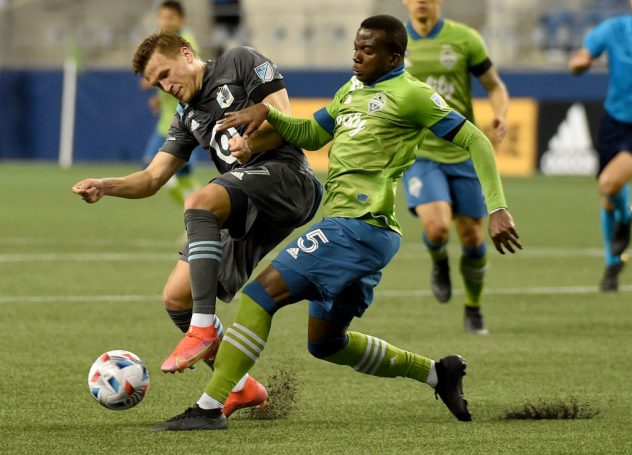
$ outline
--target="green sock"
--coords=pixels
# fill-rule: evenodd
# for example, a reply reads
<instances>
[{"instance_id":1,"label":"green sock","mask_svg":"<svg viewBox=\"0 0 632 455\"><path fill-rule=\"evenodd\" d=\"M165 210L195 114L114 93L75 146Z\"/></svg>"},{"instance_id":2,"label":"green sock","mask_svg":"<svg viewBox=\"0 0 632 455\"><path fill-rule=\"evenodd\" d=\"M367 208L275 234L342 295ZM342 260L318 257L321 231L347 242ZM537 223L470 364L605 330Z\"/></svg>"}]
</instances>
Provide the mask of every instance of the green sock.
<instances>
[{"instance_id":1,"label":"green sock","mask_svg":"<svg viewBox=\"0 0 632 455\"><path fill-rule=\"evenodd\" d=\"M447 259L448 255L447 248L448 240L446 239L443 243L437 244L432 243L428 238L424 231L422 238L423 242L425 245L433 261L439 261Z\"/></svg>"},{"instance_id":2,"label":"green sock","mask_svg":"<svg viewBox=\"0 0 632 455\"><path fill-rule=\"evenodd\" d=\"M465 306L470 307L479 307L482 292L484 284L484 279L487 268L487 252L484 248L482 257L476 257L468 256L465 252L461 257L460 264L460 268L464 283L466 300Z\"/></svg>"},{"instance_id":3,"label":"green sock","mask_svg":"<svg viewBox=\"0 0 632 455\"><path fill-rule=\"evenodd\" d=\"M340 365L347 365L360 372L381 377L405 377L414 379L426 383L432 364L432 360L410 352L395 347L378 338L356 332L348 332L349 341L345 347L333 355L324 358L324 360Z\"/></svg>"},{"instance_id":4,"label":"green sock","mask_svg":"<svg viewBox=\"0 0 632 455\"><path fill-rule=\"evenodd\" d=\"M200 184L196 178L192 176L184 176L180 177L176 177L176 181L175 185L170 186L168 190L170 195L178 202L181 204L183 204L189 194L196 189L200 188Z\"/></svg>"},{"instance_id":5,"label":"green sock","mask_svg":"<svg viewBox=\"0 0 632 455\"><path fill-rule=\"evenodd\" d=\"M247 295L242 293L240 304L234 323L225 333L216 356L214 366L215 370L211 380L205 389L205 393L223 404L237 382L245 375L254 364L265 347L271 326L272 316Z\"/></svg>"}]
</instances>

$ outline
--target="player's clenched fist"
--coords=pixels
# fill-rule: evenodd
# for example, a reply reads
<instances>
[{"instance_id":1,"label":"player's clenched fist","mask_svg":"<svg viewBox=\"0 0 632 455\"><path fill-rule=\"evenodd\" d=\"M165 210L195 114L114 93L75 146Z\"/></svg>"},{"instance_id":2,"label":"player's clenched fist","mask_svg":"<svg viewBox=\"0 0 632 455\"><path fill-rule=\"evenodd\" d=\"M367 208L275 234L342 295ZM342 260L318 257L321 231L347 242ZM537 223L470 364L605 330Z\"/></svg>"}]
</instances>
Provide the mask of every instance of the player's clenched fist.
<instances>
[{"instance_id":1,"label":"player's clenched fist","mask_svg":"<svg viewBox=\"0 0 632 455\"><path fill-rule=\"evenodd\" d=\"M103 188L103 181L100 179L84 179L77 183L72 187L72 191L79 196L88 203L92 203L96 202L101 199L104 193Z\"/></svg>"}]
</instances>

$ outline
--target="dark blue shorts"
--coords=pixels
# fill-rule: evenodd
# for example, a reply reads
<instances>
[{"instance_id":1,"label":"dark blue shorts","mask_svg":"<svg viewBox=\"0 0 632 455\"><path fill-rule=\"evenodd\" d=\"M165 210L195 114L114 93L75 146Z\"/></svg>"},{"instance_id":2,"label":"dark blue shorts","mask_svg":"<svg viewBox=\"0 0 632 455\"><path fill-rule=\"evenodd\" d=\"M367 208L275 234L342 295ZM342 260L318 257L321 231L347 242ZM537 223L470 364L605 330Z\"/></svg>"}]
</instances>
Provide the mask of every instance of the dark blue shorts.
<instances>
[{"instance_id":1,"label":"dark blue shorts","mask_svg":"<svg viewBox=\"0 0 632 455\"><path fill-rule=\"evenodd\" d=\"M399 248L401 236L392 230L374 226L357 219L343 218L325 218L287 246L272 262L272 266L281 274L289 289L294 301L310 299L310 316L347 326L354 317L360 317L373 301L373 289L380 282L383 268L388 264Z\"/></svg>"},{"instance_id":2,"label":"dark blue shorts","mask_svg":"<svg viewBox=\"0 0 632 455\"><path fill-rule=\"evenodd\" d=\"M440 201L448 202L452 206L453 214L476 218L484 218L487 214L483 192L471 160L450 164L437 162L423 158L417 158L412 167L404 173L404 183L409 209L416 217L415 206Z\"/></svg>"},{"instance_id":3,"label":"dark blue shorts","mask_svg":"<svg viewBox=\"0 0 632 455\"><path fill-rule=\"evenodd\" d=\"M598 176L608 164L616 155L622 151L632 152L632 124L624 123L617 120L612 117L606 112L604 112L601 122L597 146L599 154L599 165Z\"/></svg>"}]
</instances>

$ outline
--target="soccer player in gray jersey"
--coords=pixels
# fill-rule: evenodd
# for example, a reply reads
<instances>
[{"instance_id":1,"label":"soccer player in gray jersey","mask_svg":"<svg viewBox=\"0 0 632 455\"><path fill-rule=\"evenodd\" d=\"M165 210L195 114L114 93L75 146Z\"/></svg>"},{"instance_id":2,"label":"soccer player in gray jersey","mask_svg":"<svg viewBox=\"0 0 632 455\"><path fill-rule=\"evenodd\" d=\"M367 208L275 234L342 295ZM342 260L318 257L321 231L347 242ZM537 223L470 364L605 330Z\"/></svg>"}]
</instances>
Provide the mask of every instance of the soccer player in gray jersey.
<instances>
[{"instance_id":1,"label":"soccer player in gray jersey","mask_svg":"<svg viewBox=\"0 0 632 455\"><path fill-rule=\"evenodd\" d=\"M174 33L160 32L147 37L136 50L132 69L153 85L176 97L180 103L163 146L146 169L120 178L83 179L72 190L91 204L105 195L127 198L144 198L155 194L190 157L198 143L207 150L221 175L186 198L184 215L188 242L163 291L164 303L169 316L186 335L160 368L165 372L183 371L199 360L213 361L223 334L221 324L215 314L215 299L230 301L248 278L259 261L296 228L308 222L315 215L323 191L301 150L285 142L270 125L249 136L242 137L235 128L218 133L216 123L227 112L236 111L261 102L266 102L285 112L289 112L289 101L282 76L272 62L254 49L243 47L234 48L214 61L202 61L184 38ZM266 397L265 389L246 374L234 390L233 403L224 412L228 415L237 408L262 403Z\"/></svg>"}]
</instances>

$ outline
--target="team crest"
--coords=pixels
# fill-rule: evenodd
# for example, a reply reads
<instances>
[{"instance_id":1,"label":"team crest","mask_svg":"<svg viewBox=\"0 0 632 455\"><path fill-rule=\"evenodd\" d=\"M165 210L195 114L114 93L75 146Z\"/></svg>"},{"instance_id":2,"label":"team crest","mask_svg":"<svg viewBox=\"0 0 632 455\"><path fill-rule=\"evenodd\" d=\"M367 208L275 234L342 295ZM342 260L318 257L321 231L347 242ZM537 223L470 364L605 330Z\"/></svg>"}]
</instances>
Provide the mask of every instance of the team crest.
<instances>
[{"instance_id":1,"label":"team crest","mask_svg":"<svg viewBox=\"0 0 632 455\"><path fill-rule=\"evenodd\" d=\"M457 61L458 57L450 44L442 44L439 59L440 62L449 70L453 69Z\"/></svg>"},{"instance_id":2,"label":"team crest","mask_svg":"<svg viewBox=\"0 0 632 455\"><path fill-rule=\"evenodd\" d=\"M257 76L261 81L265 82L269 82L273 80L274 76L274 70L272 66L269 62L264 62L264 63L255 67L254 70Z\"/></svg>"},{"instance_id":3,"label":"team crest","mask_svg":"<svg viewBox=\"0 0 632 455\"><path fill-rule=\"evenodd\" d=\"M439 94L435 92L431 97L431 99L439 108L443 109L447 109L448 107L447 103L445 101Z\"/></svg>"},{"instance_id":4,"label":"team crest","mask_svg":"<svg viewBox=\"0 0 632 455\"><path fill-rule=\"evenodd\" d=\"M386 97L384 93L380 92L371 99L368 104L368 114L372 114L373 113L381 110L384 108L386 101Z\"/></svg>"},{"instance_id":5,"label":"team crest","mask_svg":"<svg viewBox=\"0 0 632 455\"><path fill-rule=\"evenodd\" d=\"M218 89L216 99L220 107L224 109L230 107L234 100L234 97L230 91L227 85L223 85Z\"/></svg>"}]
</instances>

